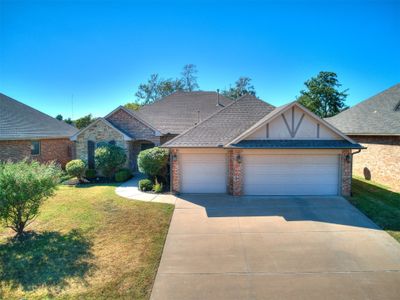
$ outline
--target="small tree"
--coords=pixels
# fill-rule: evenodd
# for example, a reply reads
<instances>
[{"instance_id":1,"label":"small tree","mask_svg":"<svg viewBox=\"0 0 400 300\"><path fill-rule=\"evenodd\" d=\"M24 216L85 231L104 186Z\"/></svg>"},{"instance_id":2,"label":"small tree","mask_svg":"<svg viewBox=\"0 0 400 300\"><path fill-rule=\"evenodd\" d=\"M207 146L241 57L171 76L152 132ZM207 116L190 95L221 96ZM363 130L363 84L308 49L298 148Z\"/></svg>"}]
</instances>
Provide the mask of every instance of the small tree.
<instances>
[{"instance_id":1,"label":"small tree","mask_svg":"<svg viewBox=\"0 0 400 300\"><path fill-rule=\"evenodd\" d=\"M72 176L75 177L77 177L80 182L81 182L85 173L86 167L86 166L85 162L80 159L75 159L77 160L71 160L71 161L67 163L65 168L67 173Z\"/></svg>"},{"instance_id":2,"label":"small tree","mask_svg":"<svg viewBox=\"0 0 400 300\"><path fill-rule=\"evenodd\" d=\"M95 160L96 168L100 169L104 175L110 178L114 175L116 171L122 167L126 161L126 155L124 149L118 146L105 143L99 147L95 151Z\"/></svg>"},{"instance_id":3,"label":"small tree","mask_svg":"<svg viewBox=\"0 0 400 300\"><path fill-rule=\"evenodd\" d=\"M154 177L159 176L165 177L167 162L168 164L168 155L169 153L167 149L158 148L157 146L153 148L141 151L138 156L138 163L139 171L145 174L150 177Z\"/></svg>"},{"instance_id":4,"label":"small tree","mask_svg":"<svg viewBox=\"0 0 400 300\"><path fill-rule=\"evenodd\" d=\"M93 115L89 114L87 115L76 120L75 119L75 124L78 129L81 129L86 127L91 124L91 123L96 120L91 116Z\"/></svg>"},{"instance_id":5,"label":"small tree","mask_svg":"<svg viewBox=\"0 0 400 300\"><path fill-rule=\"evenodd\" d=\"M53 163L45 164L41 164L36 161L29 162L25 160L17 163L7 162L0 163L0 219L4 226L10 228L16 232L16 236L19 237L23 235L25 227L29 225L37 216L41 205L47 198L53 195L59 181L61 174L61 169Z\"/></svg>"}]
</instances>

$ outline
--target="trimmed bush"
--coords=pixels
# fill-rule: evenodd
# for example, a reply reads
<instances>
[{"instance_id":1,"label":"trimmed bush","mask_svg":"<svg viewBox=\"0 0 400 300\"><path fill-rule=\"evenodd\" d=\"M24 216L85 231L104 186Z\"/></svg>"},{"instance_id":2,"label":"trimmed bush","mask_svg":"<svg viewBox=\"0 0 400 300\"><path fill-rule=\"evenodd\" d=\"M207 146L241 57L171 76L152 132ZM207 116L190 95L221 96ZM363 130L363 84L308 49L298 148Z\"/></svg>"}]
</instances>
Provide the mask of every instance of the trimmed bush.
<instances>
[{"instance_id":1,"label":"trimmed bush","mask_svg":"<svg viewBox=\"0 0 400 300\"><path fill-rule=\"evenodd\" d=\"M87 169L85 173L85 178L89 179L93 179L96 178L97 173L95 169Z\"/></svg>"},{"instance_id":2,"label":"trimmed bush","mask_svg":"<svg viewBox=\"0 0 400 300\"><path fill-rule=\"evenodd\" d=\"M72 160L66 164L66 168L65 166L67 172L70 176L77 177L79 181L81 181L85 173L86 165L84 161L80 159L75 159L77 160Z\"/></svg>"},{"instance_id":3,"label":"trimmed bush","mask_svg":"<svg viewBox=\"0 0 400 300\"><path fill-rule=\"evenodd\" d=\"M36 217L39 213L40 207L45 200L53 195L62 174L60 167L53 163L41 164L36 161L30 161L24 160L16 163L8 162L0 163L0 220L4 226L10 228L15 231L18 237L23 235L25 227L29 225Z\"/></svg>"},{"instance_id":4,"label":"trimmed bush","mask_svg":"<svg viewBox=\"0 0 400 300\"><path fill-rule=\"evenodd\" d=\"M131 171L128 169L124 168L115 173L115 181L118 182L124 182L131 178L132 176Z\"/></svg>"},{"instance_id":5,"label":"trimmed bush","mask_svg":"<svg viewBox=\"0 0 400 300\"><path fill-rule=\"evenodd\" d=\"M114 145L107 144L103 144L95 150L95 158L96 168L100 169L104 176L111 178L115 173L119 169L123 166L126 161L126 155L124 149L118 146Z\"/></svg>"},{"instance_id":6,"label":"trimmed bush","mask_svg":"<svg viewBox=\"0 0 400 300\"><path fill-rule=\"evenodd\" d=\"M143 179L139 181L139 189L142 191L151 191L153 187L153 184L151 180L147 179Z\"/></svg>"},{"instance_id":7,"label":"trimmed bush","mask_svg":"<svg viewBox=\"0 0 400 300\"><path fill-rule=\"evenodd\" d=\"M167 149L163 149L156 147L141 151L138 156L138 163L139 171L145 174L149 177L154 178L152 177L160 176L165 177L166 173L166 169L168 161L169 152Z\"/></svg>"}]
</instances>

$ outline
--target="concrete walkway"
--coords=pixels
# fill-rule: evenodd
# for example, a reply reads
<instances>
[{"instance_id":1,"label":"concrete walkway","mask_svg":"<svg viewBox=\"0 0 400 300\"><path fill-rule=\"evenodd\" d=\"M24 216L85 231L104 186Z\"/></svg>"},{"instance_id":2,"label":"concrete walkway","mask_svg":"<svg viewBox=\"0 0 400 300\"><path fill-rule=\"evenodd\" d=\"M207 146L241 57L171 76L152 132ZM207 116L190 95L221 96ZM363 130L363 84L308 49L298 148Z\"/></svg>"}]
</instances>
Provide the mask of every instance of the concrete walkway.
<instances>
[{"instance_id":1,"label":"concrete walkway","mask_svg":"<svg viewBox=\"0 0 400 300\"><path fill-rule=\"evenodd\" d=\"M275 299L319 299L400 299L400 244L379 228L363 214L341 197L233 197L226 195L180 195L176 202L175 209L150 300L172 300Z\"/></svg>"},{"instance_id":2,"label":"concrete walkway","mask_svg":"<svg viewBox=\"0 0 400 300\"><path fill-rule=\"evenodd\" d=\"M116 194L122 197L129 199L148 202L155 202L160 203L175 204L176 200L176 196L169 194L158 194L146 193L139 190L138 185L139 180L146 178L143 174L137 173L133 178L126 182L125 182L115 189Z\"/></svg>"}]
</instances>

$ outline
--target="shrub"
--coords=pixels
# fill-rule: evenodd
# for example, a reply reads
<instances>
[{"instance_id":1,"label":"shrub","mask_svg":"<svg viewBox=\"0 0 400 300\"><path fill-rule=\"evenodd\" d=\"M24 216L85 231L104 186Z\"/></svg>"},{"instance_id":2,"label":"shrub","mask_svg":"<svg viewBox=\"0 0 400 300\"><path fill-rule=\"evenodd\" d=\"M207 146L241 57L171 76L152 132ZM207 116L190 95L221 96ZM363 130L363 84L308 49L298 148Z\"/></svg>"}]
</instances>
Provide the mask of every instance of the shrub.
<instances>
[{"instance_id":1,"label":"shrub","mask_svg":"<svg viewBox=\"0 0 400 300\"><path fill-rule=\"evenodd\" d=\"M152 178L156 176L165 176L166 172L166 168L168 161L168 155L169 153L167 149L163 149L156 147L141 151L138 156L138 163L139 171L147 175Z\"/></svg>"},{"instance_id":2,"label":"shrub","mask_svg":"<svg viewBox=\"0 0 400 300\"><path fill-rule=\"evenodd\" d=\"M85 173L85 178L89 179L93 179L96 178L97 173L95 169L87 169Z\"/></svg>"},{"instance_id":3,"label":"shrub","mask_svg":"<svg viewBox=\"0 0 400 300\"><path fill-rule=\"evenodd\" d=\"M163 184L161 183L156 182L154 185L152 190L156 193L161 193L163 190Z\"/></svg>"},{"instance_id":4,"label":"shrub","mask_svg":"<svg viewBox=\"0 0 400 300\"><path fill-rule=\"evenodd\" d=\"M126 161L126 155L124 149L118 146L114 145L107 144L103 144L95 150L95 159L96 167L100 169L104 175L110 178L114 175L117 170L123 166Z\"/></svg>"},{"instance_id":5,"label":"shrub","mask_svg":"<svg viewBox=\"0 0 400 300\"><path fill-rule=\"evenodd\" d=\"M153 187L153 184L151 180L147 179L143 179L139 181L139 189L142 191L151 191Z\"/></svg>"},{"instance_id":6,"label":"shrub","mask_svg":"<svg viewBox=\"0 0 400 300\"><path fill-rule=\"evenodd\" d=\"M131 171L129 169L123 168L124 169L120 169L117 173L116 171L115 177L115 181L118 182L124 182L131 178L132 176Z\"/></svg>"},{"instance_id":7,"label":"shrub","mask_svg":"<svg viewBox=\"0 0 400 300\"><path fill-rule=\"evenodd\" d=\"M85 172L86 166L85 162L79 159L75 159L77 160L72 160L66 164L66 170L69 175L75 177L77 177L79 181L81 181Z\"/></svg>"},{"instance_id":8,"label":"shrub","mask_svg":"<svg viewBox=\"0 0 400 300\"><path fill-rule=\"evenodd\" d=\"M6 227L10 228L16 232L17 237L22 236L25 228L32 222L39 213L40 205L49 197L53 195L62 174L60 167L53 163L41 164L36 161L29 162L25 160L16 163L8 162L0 163L0 220Z\"/></svg>"}]
</instances>

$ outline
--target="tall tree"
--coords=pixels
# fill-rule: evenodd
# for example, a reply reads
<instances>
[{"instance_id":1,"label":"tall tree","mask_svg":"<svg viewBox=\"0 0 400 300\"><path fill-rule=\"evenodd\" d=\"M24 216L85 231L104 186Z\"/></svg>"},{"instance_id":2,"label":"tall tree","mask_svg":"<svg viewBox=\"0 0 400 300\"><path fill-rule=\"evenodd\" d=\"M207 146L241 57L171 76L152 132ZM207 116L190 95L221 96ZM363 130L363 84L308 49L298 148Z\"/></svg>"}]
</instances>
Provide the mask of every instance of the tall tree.
<instances>
[{"instance_id":1,"label":"tall tree","mask_svg":"<svg viewBox=\"0 0 400 300\"><path fill-rule=\"evenodd\" d=\"M330 117L335 115L348 107L345 104L348 89L340 91L338 89L342 86L337 79L337 74L333 72L326 72L322 71L315 77L313 77L305 82L306 90L300 91L300 96L297 98L298 102L322 118Z\"/></svg>"},{"instance_id":2,"label":"tall tree","mask_svg":"<svg viewBox=\"0 0 400 300\"><path fill-rule=\"evenodd\" d=\"M90 124L95 120L92 116L93 115L89 114L85 116L76 120L75 123L76 127L79 129L85 128L86 127Z\"/></svg>"},{"instance_id":3,"label":"tall tree","mask_svg":"<svg viewBox=\"0 0 400 300\"><path fill-rule=\"evenodd\" d=\"M251 83L252 78L246 77L240 77L235 83L235 85L227 90L222 91L222 94L225 96L236 100L237 99L242 96L246 94L249 94L255 96L256 92L254 87Z\"/></svg>"},{"instance_id":4,"label":"tall tree","mask_svg":"<svg viewBox=\"0 0 400 300\"><path fill-rule=\"evenodd\" d=\"M196 74L198 73L196 65L192 64L188 64L183 67L183 70L181 74L184 87L184 90L190 92L195 90L199 88L199 86L197 82L197 78Z\"/></svg>"},{"instance_id":5,"label":"tall tree","mask_svg":"<svg viewBox=\"0 0 400 300\"><path fill-rule=\"evenodd\" d=\"M150 78L148 79L147 83L141 84L139 85L138 90L135 94L136 98L137 96L137 101L143 104L148 104L153 102L159 99L160 97L158 93L159 78L159 74L151 74Z\"/></svg>"},{"instance_id":6,"label":"tall tree","mask_svg":"<svg viewBox=\"0 0 400 300\"><path fill-rule=\"evenodd\" d=\"M58 114L55 118L60 121L64 120L63 119L63 116L60 114Z\"/></svg>"}]
</instances>

